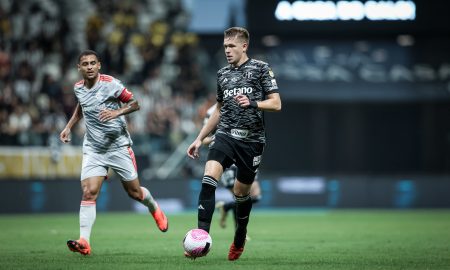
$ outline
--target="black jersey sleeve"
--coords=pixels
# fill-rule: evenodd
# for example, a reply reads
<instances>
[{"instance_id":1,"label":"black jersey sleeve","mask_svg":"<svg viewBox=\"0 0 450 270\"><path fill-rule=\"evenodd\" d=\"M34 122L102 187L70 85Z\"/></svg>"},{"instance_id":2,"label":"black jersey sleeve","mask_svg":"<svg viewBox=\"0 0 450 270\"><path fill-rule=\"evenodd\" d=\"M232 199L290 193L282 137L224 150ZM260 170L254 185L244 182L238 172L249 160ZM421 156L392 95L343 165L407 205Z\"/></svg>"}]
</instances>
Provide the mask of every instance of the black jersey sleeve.
<instances>
[{"instance_id":1,"label":"black jersey sleeve","mask_svg":"<svg viewBox=\"0 0 450 270\"><path fill-rule=\"evenodd\" d=\"M265 64L261 69L261 85L263 90L265 94L277 93L278 92L278 88L274 73L268 64Z\"/></svg>"},{"instance_id":2,"label":"black jersey sleeve","mask_svg":"<svg viewBox=\"0 0 450 270\"><path fill-rule=\"evenodd\" d=\"M222 75L223 77L222 70L222 69L217 72L217 91L216 98L217 102L222 103L223 101L223 91L220 82Z\"/></svg>"}]
</instances>

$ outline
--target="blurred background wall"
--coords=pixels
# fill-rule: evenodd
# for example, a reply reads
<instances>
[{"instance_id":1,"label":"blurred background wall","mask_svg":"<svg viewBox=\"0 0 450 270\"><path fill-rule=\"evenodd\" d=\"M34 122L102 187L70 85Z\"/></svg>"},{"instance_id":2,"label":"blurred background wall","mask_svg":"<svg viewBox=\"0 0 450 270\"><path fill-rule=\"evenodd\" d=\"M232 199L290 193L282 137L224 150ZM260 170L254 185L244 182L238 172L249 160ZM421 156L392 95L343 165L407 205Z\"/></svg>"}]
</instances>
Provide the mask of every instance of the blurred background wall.
<instances>
[{"instance_id":1,"label":"blurred background wall","mask_svg":"<svg viewBox=\"0 0 450 270\"><path fill-rule=\"evenodd\" d=\"M103 72L121 79L139 100L142 109L128 117L142 183L155 191L165 208L177 211L194 208L205 161L189 161L184 152L201 127L206 110L215 102L216 70L226 64L222 48L223 30L236 25L247 27L251 34L249 56L270 62L276 76L283 102L282 113L266 113L268 143L260 173L264 199L258 207L379 207L383 208L450 207L450 50L450 18L446 15L449 5L446 1L346 1L169 0L110 1L0 0L0 201L2 213L64 211L77 211L81 193L79 183L83 122L74 131L71 145L62 145L57 138L76 105L72 84L80 79L76 66L79 52L87 48L99 51ZM112 174L103 187L98 209L108 211L139 209L125 195L116 175ZM226 190L218 189L218 199L231 199Z\"/></svg>"}]
</instances>

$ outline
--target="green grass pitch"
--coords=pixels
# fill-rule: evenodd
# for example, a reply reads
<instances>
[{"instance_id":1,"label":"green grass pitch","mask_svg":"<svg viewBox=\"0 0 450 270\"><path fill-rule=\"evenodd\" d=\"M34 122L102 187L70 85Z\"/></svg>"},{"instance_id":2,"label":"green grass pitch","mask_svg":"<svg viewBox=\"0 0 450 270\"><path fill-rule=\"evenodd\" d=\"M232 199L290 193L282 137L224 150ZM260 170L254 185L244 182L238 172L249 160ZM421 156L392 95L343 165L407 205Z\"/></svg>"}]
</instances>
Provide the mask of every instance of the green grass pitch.
<instances>
[{"instance_id":1,"label":"green grass pitch","mask_svg":"<svg viewBox=\"0 0 450 270\"><path fill-rule=\"evenodd\" d=\"M256 210L252 215L249 227L251 241L247 242L245 252L238 261L232 262L227 261L227 252L232 240L232 224L230 219L226 229L221 229L218 225L218 213L215 214L211 231L213 242L212 249L208 256L194 261L184 258L181 242L184 234L196 225L196 212L182 214L169 215L169 232L160 233L149 215L132 213L98 213L91 239L93 252L91 256L84 256L69 251L65 241L70 238L78 238L78 214L0 215L0 269L202 269L306 269L450 269L450 210L409 210L405 211L365 210L310 210L268 211Z\"/></svg>"}]
</instances>

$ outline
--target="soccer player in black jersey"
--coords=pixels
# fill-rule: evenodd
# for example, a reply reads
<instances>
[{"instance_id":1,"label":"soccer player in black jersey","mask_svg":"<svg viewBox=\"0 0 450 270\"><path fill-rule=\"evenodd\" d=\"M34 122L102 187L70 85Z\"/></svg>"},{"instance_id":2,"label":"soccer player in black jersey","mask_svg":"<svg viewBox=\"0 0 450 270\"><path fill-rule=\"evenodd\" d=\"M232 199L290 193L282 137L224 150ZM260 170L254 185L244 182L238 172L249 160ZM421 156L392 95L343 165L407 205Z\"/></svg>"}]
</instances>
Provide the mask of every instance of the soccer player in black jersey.
<instances>
[{"instance_id":1,"label":"soccer player in black jersey","mask_svg":"<svg viewBox=\"0 0 450 270\"><path fill-rule=\"evenodd\" d=\"M226 221L228 213L230 209L233 214L235 227L237 226L236 207L236 203L234 200L229 202L218 201L215 206L220 212L220 226L225 229L226 225ZM221 177L219 181L227 190L234 194L233 191L237 168L234 164L232 166L224 170ZM251 185L250 194L251 199L253 204L257 203L262 197L261 188L259 183L257 179L257 175L255 175L255 179ZM214 142L215 135L215 129L212 133L202 140L203 145L207 146ZM207 110L204 120L205 125L211 115L215 110L217 104L215 104ZM251 239L247 234L246 240Z\"/></svg>"},{"instance_id":2,"label":"soccer player in black jersey","mask_svg":"<svg viewBox=\"0 0 450 270\"><path fill-rule=\"evenodd\" d=\"M252 202L249 195L251 186L261 161L265 144L264 116L262 111L271 111L276 112L281 110L281 100L274 74L267 63L249 58L247 54L249 46L249 34L246 29L239 27L231 27L224 32L224 49L228 65L219 70L217 74L217 106L207 123L202 128L197 137L187 150L187 155L192 158L198 158L203 139L207 136L217 127L214 143L210 144L198 204L198 228L209 231L215 205L215 191L218 182L224 170L233 164L237 166L236 179L233 190L236 203L237 225L233 242L229 250L228 259L233 261L240 257L244 249L247 227L252 206Z\"/></svg>"}]
</instances>

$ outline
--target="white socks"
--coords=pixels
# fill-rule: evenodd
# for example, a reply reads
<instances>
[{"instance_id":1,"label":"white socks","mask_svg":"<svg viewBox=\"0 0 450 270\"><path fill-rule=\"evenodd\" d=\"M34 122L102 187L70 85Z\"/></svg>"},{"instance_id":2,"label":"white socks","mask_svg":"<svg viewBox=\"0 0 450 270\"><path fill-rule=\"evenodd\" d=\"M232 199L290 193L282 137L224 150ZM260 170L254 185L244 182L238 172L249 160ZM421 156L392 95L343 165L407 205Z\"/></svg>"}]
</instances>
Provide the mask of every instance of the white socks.
<instances>
[{"instance_id":1,"label":"white socks","mask_svg":"<svg viewBox=\"0 0 450 270\"><path fill-rule=\"evenodd\" d=\"M79 216L80 230L80 238L83 238L90 242L90 236L92 228L96 218L96 201L81 201ZM141 187L143 195L141 202L143 205L147 206L150 212L153 214L158 207L157 203L152 196L148 189L144 187Z\"/></svg>"},{"instance_id":2,"label":"white socks","mask_svg":"<svg viewBox=\"0 0 450 270\"><path fill-rule=\"evenodd\" d=\"M81 201L79 217L80 227L80 238L83 238L90 242L90 238L91 230L96 218L96 202L94 201Z\"/></svg>"},{"instance_id":3,"label":"white socks","mask_svg":"<svg viewBox=\"0 0 450 270\"><path fill-rule=\"evenodd\" d=\"M141 187L143 195L143 197L141 201L142 204L148 207L149 211L153 214L158 207L158 206L156 202L152 196L150 192L147 188L143 187Z\"/></svg>"}]
</instances>

